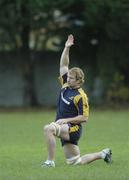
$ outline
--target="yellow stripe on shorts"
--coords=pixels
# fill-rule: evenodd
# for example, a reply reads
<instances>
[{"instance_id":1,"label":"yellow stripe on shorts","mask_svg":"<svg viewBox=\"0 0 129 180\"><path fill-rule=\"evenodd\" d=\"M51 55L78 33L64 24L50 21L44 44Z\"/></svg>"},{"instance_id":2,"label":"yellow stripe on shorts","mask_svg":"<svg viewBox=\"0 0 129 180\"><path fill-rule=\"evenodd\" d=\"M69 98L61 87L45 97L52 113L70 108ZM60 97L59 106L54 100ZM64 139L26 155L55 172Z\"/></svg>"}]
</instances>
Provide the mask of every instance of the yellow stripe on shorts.
<instances>
[{"instance_id":1,"label":"yellow stripe on shorts","mask_svg":"<svg viewBox=\"0 0 129 180\"><path fill-rule=\"evenodd\" d=\"M70 133L78 131L79 127L78 125L74 125L76 126L70 127L69 131Z\"/></svg>"}]
</instances>

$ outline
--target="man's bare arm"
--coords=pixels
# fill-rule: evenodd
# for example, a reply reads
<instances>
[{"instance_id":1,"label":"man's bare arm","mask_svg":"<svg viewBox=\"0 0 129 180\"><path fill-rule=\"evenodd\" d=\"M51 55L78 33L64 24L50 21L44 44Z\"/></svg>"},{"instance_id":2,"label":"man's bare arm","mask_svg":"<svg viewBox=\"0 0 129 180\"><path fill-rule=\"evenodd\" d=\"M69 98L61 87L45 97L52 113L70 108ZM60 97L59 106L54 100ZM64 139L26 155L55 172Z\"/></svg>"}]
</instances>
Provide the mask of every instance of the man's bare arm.
<instances>
[{"instance_id":1,"label":"man's bare arm","mask_svg":"<svg viewBox=\"0 0 129 180\"><path fill-rule=\"evenodd\" d=\"M69 35L67 40L65 44L65 47L62 53L60 61L60 74L61 76L68 72L69 66L69 52L70 48L74 43L74 39L73 35Z\"/></svg>"},{"instance_id":2,"label":"man's bare arm","mask_svg":"<svg viewBox=\"0 0 129 180\"><path fill-rule=\"evenodd\" d=\"M77 115L79 116L68 118L63 118L56 121L56 123L61 125L62 124L73 123L71 124L83 123L88 121L88 117L87 117L83 115Z\"/></svg>"}]
</instances>

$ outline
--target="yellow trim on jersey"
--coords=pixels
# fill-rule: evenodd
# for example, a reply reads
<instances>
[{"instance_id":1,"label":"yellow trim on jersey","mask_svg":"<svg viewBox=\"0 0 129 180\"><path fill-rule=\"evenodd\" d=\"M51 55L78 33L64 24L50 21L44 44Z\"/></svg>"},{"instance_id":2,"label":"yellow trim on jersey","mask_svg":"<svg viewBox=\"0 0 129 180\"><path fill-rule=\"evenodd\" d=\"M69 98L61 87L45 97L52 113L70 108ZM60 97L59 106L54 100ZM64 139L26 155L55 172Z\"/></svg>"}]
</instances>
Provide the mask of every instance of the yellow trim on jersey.
<instances>
[{"instance_id":1,"label":"yellow trim on jersey","mask_svg":"<svg viewBox=\"0 0 129 180\"><path fill-rule=\"evenodd\" d=\"M88 118L89 114L89 111L88 98L83 89L81 88L79 89L78 90L82 97L83 105L83 115L87 116Z\"/></svg>"},{"instance_id":2,"label":"yellow trim on jersey","mask_svg":"<svg viewBox=\"0 0 129 180\"><path fill-rule=\"evenodd\" d=\"M66 84L63 84L62 88L68 87L68 83L64 83Z\"/></svg>"},{"instance_id":3,"label":"yellow trim on jersey","mask_svg":"<svg viewBox=\"0 0 129 180\"><path fill-rule=\"evenodd\" d=\"M78 103L81 97L80 93L78 96L77 94L74 98L74 103L77 109L78 109Z\"/></svg>"},{"instance_id":4,"label":"yellow trim on jersey","mask_svg":"<svg viewBox=\"0 0 129 180\"><path fill-rule=\"evenodd\" d=\"M72 127L70 127L69 132L72 133L78 131L79 127L80 126L76 125Z\"/></svg>"},{"instance_id":5,"label":"yellow trim on jersey","mask_svg":"<svg viewBox=\"0 0 129 180\"><path fill-rule=\"evenodd\" d=\"M58 78L58 79L61 85L62 87L63 85L63 79L60 75Z\"/></svg>"},{"instance_id":6,"label":"yellow trim on jersey","mask_svg":"<svg viewBox=\"0 0 129 180\"><path fill-rule=\"evenodd\" d=\"M64 84L62 76L59 76L58 79L62 87L63 88L68 87L68 83L67 82L65 83Z\"/></svg>"},{"instance_id":7,"label":"yellow trim on jersey","mask_svg":"<svg viewBox=\"0 0 129 180\"><path fill-rule=\"evenodd\" d=\"M85 93L81 87L79 90L78 88L78 90L80 94L80 95L75 96L74 101L75 106L78 108L78 105L77 105L80 99L81 98L82 98L83 108L83 115L88 117L89 115L89 111L88 98L86 94Z\"/></svg>"}]
</instances>

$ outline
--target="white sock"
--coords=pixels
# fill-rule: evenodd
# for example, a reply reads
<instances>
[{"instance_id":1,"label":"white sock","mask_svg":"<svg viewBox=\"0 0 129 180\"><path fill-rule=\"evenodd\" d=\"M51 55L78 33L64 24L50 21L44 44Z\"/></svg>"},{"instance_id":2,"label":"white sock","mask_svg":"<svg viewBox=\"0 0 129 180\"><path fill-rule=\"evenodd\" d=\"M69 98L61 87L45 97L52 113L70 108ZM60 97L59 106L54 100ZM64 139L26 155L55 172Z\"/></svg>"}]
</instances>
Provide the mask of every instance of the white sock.
<instances>
[{"instance_id":1,"label":"white sock","mask_svg":"<svg viewBox=\"0 0 129 180\"><path fill-rule=\"evenodd\" d=\"M101 153L101 158L104 159L106 155L102 150Z\"/></svg>"},{"instance_id":2,"label":"white sock","mask_svg":"<svg viewBox=\"0 0 129 180\"><path fill-rule=\"evenodd\" d=\"M107 148L105 150L104 148L101 152L101 157L103 160L108 152L109 154L109 150L111 149Z\"/></svg>"},{"instance_id":3,"label":"white sock","mask_svg":"<svg viewBox=\"0 0 129 180\"><path fill-rule=\"evenodd\" d=\"M46 160L47 165L48 164L53 163L55 162L51 160Z\"/></svg>"}]
</instances>

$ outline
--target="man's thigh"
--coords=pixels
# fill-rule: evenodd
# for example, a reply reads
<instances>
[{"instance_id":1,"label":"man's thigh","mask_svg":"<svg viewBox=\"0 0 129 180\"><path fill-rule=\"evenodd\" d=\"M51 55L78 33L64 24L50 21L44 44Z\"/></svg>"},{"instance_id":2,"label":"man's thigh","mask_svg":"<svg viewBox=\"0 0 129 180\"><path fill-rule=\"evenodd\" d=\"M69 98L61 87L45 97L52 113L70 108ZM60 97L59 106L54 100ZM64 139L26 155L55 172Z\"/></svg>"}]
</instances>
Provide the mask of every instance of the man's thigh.
<instances>
[{"instance_id":1,"label":"man's thigh","mask_svg":"<svg viewBox=\"0 0 129 180\"><path fill-rule=\"evenodd\" d=\"M68 141L70 139L69 132L69 128L68 124L63 124L62 126L61 124L60 136L61 138Z\"/></svg>"}]
</instances>

